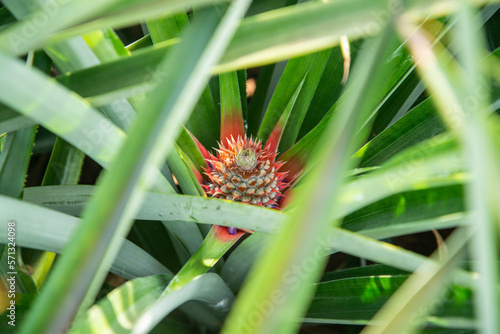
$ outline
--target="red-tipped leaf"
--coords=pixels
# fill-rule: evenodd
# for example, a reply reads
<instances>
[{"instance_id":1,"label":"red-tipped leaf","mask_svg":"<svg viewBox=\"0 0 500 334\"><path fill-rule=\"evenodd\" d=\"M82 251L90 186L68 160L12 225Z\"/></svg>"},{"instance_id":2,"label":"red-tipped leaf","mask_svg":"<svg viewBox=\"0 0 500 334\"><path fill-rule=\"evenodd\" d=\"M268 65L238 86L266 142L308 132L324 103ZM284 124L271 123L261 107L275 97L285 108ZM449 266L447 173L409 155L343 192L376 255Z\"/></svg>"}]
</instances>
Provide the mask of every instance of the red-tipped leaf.
<instances>
[{"instance_id":1,"label":"red-tipped leaf","mask_svg":"<svg viewBox=\"0 0 500 334\"><path fill-rule=\"evenodd\" d=\"M307 161L305 157L301 155L299 150L296 154L286 158L286 160L281 156L279 160L285 161L284 165L280 169L281 172L287 173L286 182L291 186L293 185L304 169Z\"/></svg>"},{"instance_id":2,"label":"red-tipped leaf","mask_svg":"<svg viewBox=\"0 0 500 334\"><path fill-rule=\"evenodd\" d=\"M184 128L185 132L190 136L194 143L197 147L199 151L203 157L205 161L209 159L210 157L210 155L206 148L202 145L199 141L188 129ZM205 167L207 166L202 166Z\"/></svg>"},{"instance_id":3,"label":"red-tipped leaf","mask_svg":"<svg viewBox=\"0 0 500 334\"><path fill-rule=\"evenodd\" d=\"M186 164L189 168L193 174L200 185L201 187L205 182L203 176L194 164L189 158L189 157L181 155L184 159Z\"/></svg>"},{"instance_id":4,"label":"red-tipped leaf","mask_svg":"<svg viewBox=\"0 0 500 334\"><path fill-rule=\"evenodd\" d=\"M285 162L284 166L279 170L283 172L288 172L287 182L293 185L304 169L312 154L319 140L323 134L330 119L333 112L333 107L316 127L309 132L289 149L277 159Z\"/></svg>"},{"instance_id":5,"label":"red-tipped leaf","mask_svg":"<svg viewBox=\"0 0 500 334\"><path fill-rule=\"evenodd\" d=\"M221 103L221 144L228 144L232 137L236 140L239 138L244 138L245 136L240 95L238 80L236 72L229 72L220 75L219 80L220 85Z\"/></svg>"},{"instance_id":6,"label":"red-tipped leaf","mask_svg":"<svg viewBox=\"0 0 500 334\"><path fill-rule=\"evenodd\" d=\"M267 141L265 145L267 151L271 153L277 153L277 149L280 142L281 138L289 117L301 90L306 78L307 74L306 74L298 86L296 90L290 99L284 111L280 117L277 123Z\"/></svg>"}]
</instances>

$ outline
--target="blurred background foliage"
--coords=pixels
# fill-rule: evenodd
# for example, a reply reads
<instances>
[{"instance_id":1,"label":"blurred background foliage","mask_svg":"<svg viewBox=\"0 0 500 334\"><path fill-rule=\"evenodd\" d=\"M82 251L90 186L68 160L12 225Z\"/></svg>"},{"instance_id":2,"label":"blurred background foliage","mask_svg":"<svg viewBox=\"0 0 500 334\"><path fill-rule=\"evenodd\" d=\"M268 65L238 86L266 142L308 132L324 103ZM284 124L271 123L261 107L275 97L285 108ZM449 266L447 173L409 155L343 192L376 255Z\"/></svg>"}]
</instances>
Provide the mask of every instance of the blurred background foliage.
<instances>
[{"instance_id":1,"label":"blurred background foliage","mask_svg":"<svg viewBox=\"0 0 500 334\"><path fill-rule=\"evenodd\" d=\"M1 0L0 15L0 214L1 333L14 333L411 333L498 333L499 325L498 271L500 206L500 125L498 117L500 90L500 5L495 1L437 0L343 0L335 1L253 0L196 0L182 1L138 0L65 1ZM195 175L207 164L186 128L213 154L221 138L221 117L225 112L243 116L246 135L266 141L278 121L284 124L277 157L301 174L280 211L205 197ZM232 226L256 232L225 244L209 233L211 225ZM9 245L8 222L16 221L14 253ZM15 327L9 324L9 300L15 300ZM15 298L9 294L9 272L15 272ZM224 73L232 74L232 95L225 90ZM240 101L238 110L224 110L224 104ZM16 258L16 268L8 267L9 255Z\"/></svg>"}]
</instances>

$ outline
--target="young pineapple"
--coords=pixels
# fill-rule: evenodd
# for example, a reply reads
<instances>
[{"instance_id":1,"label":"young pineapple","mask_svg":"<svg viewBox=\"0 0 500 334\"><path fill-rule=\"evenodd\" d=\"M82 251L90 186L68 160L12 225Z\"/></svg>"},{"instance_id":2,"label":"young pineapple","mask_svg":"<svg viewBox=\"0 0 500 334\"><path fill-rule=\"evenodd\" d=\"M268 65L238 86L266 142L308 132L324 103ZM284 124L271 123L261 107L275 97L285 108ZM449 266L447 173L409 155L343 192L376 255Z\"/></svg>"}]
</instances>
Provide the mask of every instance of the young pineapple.
<instances>
[{"instance_id":1,"label":"young pineapple","mask_svg":"<svg viewBox=\"0 0 500 334\"><path fill-rule=\"evenodd\" d=\"M208 168L205 168L205 173L211 181L203 187L208 196L273 208L278 208L277 202L280 198L283 190L287 185L284 180L287 173L277 172L284 163L275 161L276 153L262 147L261 142L239 136L237 140L232 137L225 142L228 144L220 144L217 150L217 156L210 155L210 159L207 159Z\"/></svg>"}]
</instances>

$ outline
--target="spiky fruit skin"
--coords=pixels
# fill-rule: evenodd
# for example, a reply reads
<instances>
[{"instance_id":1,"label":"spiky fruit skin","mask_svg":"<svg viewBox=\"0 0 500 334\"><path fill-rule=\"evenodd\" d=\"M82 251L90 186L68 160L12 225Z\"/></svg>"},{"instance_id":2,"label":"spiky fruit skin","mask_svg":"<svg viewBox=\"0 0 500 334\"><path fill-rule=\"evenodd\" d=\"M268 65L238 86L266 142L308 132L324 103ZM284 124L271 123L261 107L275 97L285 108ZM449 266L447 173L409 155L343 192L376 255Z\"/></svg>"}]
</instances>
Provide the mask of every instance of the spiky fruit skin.
<instances>
[{"instance_id":1,"label":"spiky fruit skin","mask_svg":"<svg viewBox=\"0 0 500 334\"><path fill-rule=\"evenodd\" d=\"M237 141L233 138L220 145L216 156L211 155L207 163L209 167L205 169L205 173L208 177L208 183L202 186L208 196L218 198L272 208L278 208L278 201L287 185L284 181L286 174L278 171L284 163L275 161L276 153L268 152L262 145L260 141L238 137Z\"/></svg>"}]
</instances>

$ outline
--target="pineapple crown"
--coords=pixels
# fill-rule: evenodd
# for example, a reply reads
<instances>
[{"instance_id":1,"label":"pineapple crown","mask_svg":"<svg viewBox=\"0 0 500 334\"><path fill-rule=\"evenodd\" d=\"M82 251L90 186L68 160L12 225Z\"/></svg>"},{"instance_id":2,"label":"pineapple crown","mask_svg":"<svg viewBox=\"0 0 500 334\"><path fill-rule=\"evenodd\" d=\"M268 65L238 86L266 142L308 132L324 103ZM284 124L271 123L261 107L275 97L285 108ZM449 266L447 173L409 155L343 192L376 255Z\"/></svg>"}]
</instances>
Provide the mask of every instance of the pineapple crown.
<instances>
[{"instance_id":1,"label":"pineapple crown","mask_svg":"<svg viewBox=\"0 0 500 334\"><path fill-rule=\"evenodd\" d=\"M224 163L226 168L234 169L236 168L243 172L249 172L255 169L259 163L265 162L267 160L274 161L274 156L271 157L267 154L265 154L260 141L256 141L251 138L249 139L245 136L243 137L239 136L236 140L231 136L226 142L226 144L223 143L219 144L219 149L216 149L217 153L217 157L212 157L213 159L209 162L217 164L217 160Z\"/></svg>"},{"instance_id":2,"label":"pineapple crown","mask_svg":"<svg viewBox=\"0 0 500 334\"><path fill-rule=\"evenodd\" d=\"M254 150L250 148L242 148L244 149L237 150L235 156L235 165L241 169L241 170L248 171L253 169L256 165L258 158Z\"/></svg>"}]
</instances>

